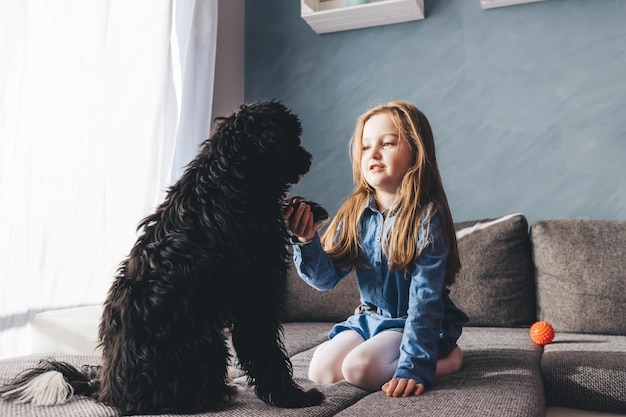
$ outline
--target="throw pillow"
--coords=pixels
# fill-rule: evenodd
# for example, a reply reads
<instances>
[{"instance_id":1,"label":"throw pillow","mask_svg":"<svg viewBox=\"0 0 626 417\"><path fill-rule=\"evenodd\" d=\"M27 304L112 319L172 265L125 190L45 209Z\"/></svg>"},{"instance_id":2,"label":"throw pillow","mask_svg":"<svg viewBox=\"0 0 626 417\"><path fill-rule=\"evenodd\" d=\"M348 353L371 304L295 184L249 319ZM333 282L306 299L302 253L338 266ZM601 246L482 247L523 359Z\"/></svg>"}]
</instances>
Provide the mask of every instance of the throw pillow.
<instances>
[{"instance_id":1,"label":"throw pillow","mask_svg":"<svg viewBox=\"0 0 626 417\"><path fill-rule=\"evenodd\" d=\"M568 219L536 221L531 228L533 251L537 272L537 284L539 311L540 318L551 323L557 331L585 333L626 335L626 263L626 221Z\"/></svg>"},{"instance_id":2,"label":"throw pillow","mask_svg":"<svg viewBox=\"0 0 626 417\"><path fill-rule=\"evenodd\" d=\"M451 288L451 297L457 306L463 310L470 318L469 326L485 326L504 327L523 326L534 323L536 316L535 287L527 219L521 214L513 214L499 218L455 223L461 267L455 283Z\"/></svg>"}]
</instances>

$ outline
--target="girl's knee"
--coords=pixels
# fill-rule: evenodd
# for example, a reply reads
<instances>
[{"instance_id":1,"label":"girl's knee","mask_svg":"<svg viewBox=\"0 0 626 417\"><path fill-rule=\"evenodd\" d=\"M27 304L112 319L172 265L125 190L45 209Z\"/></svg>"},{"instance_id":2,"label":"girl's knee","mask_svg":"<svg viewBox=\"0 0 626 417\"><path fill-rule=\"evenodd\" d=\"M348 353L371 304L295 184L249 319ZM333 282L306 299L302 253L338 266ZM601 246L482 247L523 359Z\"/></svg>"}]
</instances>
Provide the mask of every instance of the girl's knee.
<instances>
[{"instance_id":1,"label":"girl's knee","mask_svg":"<svg viewBox=\"0 0 626 417\"><path fill-rule=\"evenodd\" d=\"M342 373L345 380L352 385L368 391L375 391L380 390L383 384L389 380L395 371L395 367L391 367L378 363L377 359L368 355L356 354L351 354L347 356L342 365Z\"/></svg>"},{"instance_id":2,"label":"girl's knee","mask_svg":"<svg viewBox=\"0 0 626 417\"><path fill-rule=\"evenodd\" d=\"M332 384L337 382L341 379L337 379L337 377L329 368L317 367L309 366L308 379L318 384Z\"/></svg>"},{"instance_id":3,"label":"girl's knee","mask_svg":"<svg viewBox=\"0 0 626 417\"><path fill-rule=\"evenodd\" d=\"M369 379L368 364L360 361L352 361L347 358L342 365L342 373L345 380L352 385L370 391L372 391L369 386Z\"/></svg>"},{"instance_id":4,"label":"girl's knee","mask_svg":"<svg viewBox=\"0 0 626 417\"><path fill-rule=\"evenodd\" d=\"M329 357L324 355L319 354L314 356L309 365L308 378L312 381L319 384L331 384L337 382L341 379L341 375L337 376L337 370L341 365Z\"/></svg>"},{"instance_id":5,"label":"girl's knee","mask_svg":"<svg viewBox=\"0 0 626 417\"><path fill-rule=\"evenodd\" d=\"M319 346L315 352L309 366L308 378L316 383L325 384L329 384L337 382L344 379L341 370L342 363L345 355L344 351L349 351L351 345L343 346L340 340L334 341L328 341Z\"/></svg>"},{"instance_id":6,"label":"girl's knee","mask_svg":"<svg viewBox=\"0 0 626 417\"><path fill-rule=\"evenodd\" d=\"M341 367L342 373L346 381L354 385L359 385L354 383L362 380L365 373L367 364L354 358L354 355L348 355L343 362Z\"/></svg>"}]
</instances>

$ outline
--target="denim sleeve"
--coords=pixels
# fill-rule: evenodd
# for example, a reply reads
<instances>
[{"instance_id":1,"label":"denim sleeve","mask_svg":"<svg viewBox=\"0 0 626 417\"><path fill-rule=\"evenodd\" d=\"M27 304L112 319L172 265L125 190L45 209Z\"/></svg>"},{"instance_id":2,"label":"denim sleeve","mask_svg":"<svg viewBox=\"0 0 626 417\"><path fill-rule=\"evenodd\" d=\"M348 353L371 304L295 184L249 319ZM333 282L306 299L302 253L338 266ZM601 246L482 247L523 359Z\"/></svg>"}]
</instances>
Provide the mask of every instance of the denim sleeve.
<instances>
[{"instance_id":1,"label":"denim sleeve","mask_svg":"<svg viewBox=\"0 0 626 417\"><path fill-rule=\"evenodd\" d=\"M293 257L295 266L299 276L307 283L311 286L321 291L328 291L334 288L349 271L344 271L336 268L330 256L324 251L318 234L317 233L312 241L305 243L293 243Z\"/></svg>"},{"instance_id":2,"label":"denim sleeve","mask_svg":"<svg viewBox=\"0 0 626 417\"><path fill-rule=\"evenodd\" d=\"M430 384L434 379L438 357L437 352L439 335L444 314L442 294L445 287L445 281L446 263L449 250L437 214L431 219L430 230L430 238L420 257L416 261L412 272L409 293L408 314L401 343L399 362L394 377L399 378L414 379L419 383ZM420 234L421 240L425 231Z\"/></svg>"}]
</instances>

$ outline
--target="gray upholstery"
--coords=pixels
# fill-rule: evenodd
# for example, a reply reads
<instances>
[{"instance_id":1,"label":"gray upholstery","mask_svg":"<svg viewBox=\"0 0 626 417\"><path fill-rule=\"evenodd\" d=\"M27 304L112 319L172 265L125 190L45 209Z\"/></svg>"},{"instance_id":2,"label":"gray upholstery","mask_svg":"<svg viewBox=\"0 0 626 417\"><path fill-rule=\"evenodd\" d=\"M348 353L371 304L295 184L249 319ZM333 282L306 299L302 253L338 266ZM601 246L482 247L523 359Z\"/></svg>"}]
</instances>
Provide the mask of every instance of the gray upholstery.
<instances>
[{"instance_id":1,"label":"gray upholstery","mask_svg":"<svg viewBox=\"0 0 626 417\"><path fill-rule=\"evenodd\" d=\"M342 382L328 386L318 386L327 396L328 401L321 406L295 410L270 407L257 398L252 388L247 388L245 377L240 377L233 382L243 388L242 393L230 407L222 411L191 414L187 416L219 417L224 416L239 416L243 417L258 416L322 417L335 415L338 411L354 403L367 393L346 383ZM112 408L85 397L73 397L69 402L63 405L50 407L35 407L30 404L19 404L0 401L0 416L21 417L108 417L120 415ZM36 365L40 357L30 356L0 361L0 383L6 383L22 369ZM99 359L94 357L55 355L57 359L64 360L76 365L99 363ZM303 387L311 387L313 383L302 378L295 378ZM164 417L174 417L170 414L163 414Z\"/></svg>"},{"instance_id":2,"label":"gray upholstery","mask_svg":"<svg viewBox=\"0 0 626 417\"><path fill-rule=\"evenodd\" d=\"M551 323L557 331L586 333L626 335L626 222L610 221L565 219L541 221L534 223L531 229L533 251L537 274L537 292L540 318Z\"/></svg>"},{"instance_id":3,"label":"gray upholstery","mask_svg":"<svg viewBox=\"0 0 626 417\"><path fill-rule=\"evenodd\" d=\"M457 373L437 379L433 387L420 397L404 398L387 398L381 391L371 394L348 409L341 412L339 416L418 416L430 417L434 416L519 417L535 417L544 416L545 406L540 366L541 348L531 342L526 329L482 328L466 328L458 343L464 351L464 367Z\"/></svg>"},{"instance_id":4,"label":"gray upholstery","mask_svg":"<svg viewBox=\"0 0 626 417\"><path fill-rule=\"evenodd\" d=\"M542 358L541 366L543 374L547 405L613 413L626 413L626 336L612 336L593 334L557 333L554 343L547 345Z\"/></svg>"},{"instance_id":5,"label":"gray upholstery","mask_svg":"<svg viewBox=\"0 0 626 417\"><path fill-rule=\"evenodd\" d=\"M65 405L50 407L35 407L30 404L18 404L4 401L0 401L0 416L23 417L73 417L77 416L104 417L119 416L115 409L105 406L85 397L74 397ZM4 360L0 361L0 384L4 384L8 382L23 369L36 366L39 361L42 357L38 355ZM98 357L67 355L53 355L58 359L66 361L76 365L89 364L96 365L101 364Z\"/></svg>"},{"instance_id":6,"label":"gray upholstery","mask_svg":"<svg viewBox=\"0 0 626 417\"><path fill-rule=\"evenodd\" d=\"M458 223L456 225L459 255L462 265L455 285L451 286L451 298L470 318L470 326L517 326L531 324L535 321L535 287L527 220L523 215L513 215L500 218Z\"/></svg>"},{"instance_id":7,"label":"gray upholstery","mask_svg":"<svg viewBox=\"0 0 626 417\"><path fill-rule=\"evenodd\" d=\"M360 303L360 297L355 272L351 273L342 280L337 287L327 292L319 291L305 283L297 274L292 266L287 284L288 295L285 308L286 314L284 319L288 322L316 321L323 322L339 322L344 320L353 313L355 309Z\"/></svg>"},{"instance_id":8,"label":"gray upholstery","mask_svg":"<svg viewBox=\"0 0 626 417\"><path fill-rule=\"evenodd\" d=\"M294 355L314 347L327 340L328 340L328 334L334 323L304 322L299 323L283 323L283 329L284 341L285 347L290 357Z\"/></svg>"},{"instance_id":9,"label":"gray upholstery","mask_svg":"<svg viewBox=\"0 0 626 417\"><path fill-rule=\"evenodd\" d=\"M285 347L292 360L294 376L303 387L317 386L329 399L323 406L294 410L270 407L258 399L247 385L245 375L234 380L244 391L232 406L219 412L198 414L194 416L391 416L538 417L544 415L546 405L626 414L626 222L571 220L551 220L534 223L529 237L527 220L521 214L456 224L462 268L452 292L452 298L470 317L470 327L465 328L459 342L464 354L463 368L457 373L439 378L421 397L387 399L381 391L368 393L343 381L332 385L316 385L307 379L309 363L317 346L327 340L327 335L333 324L348 317L360 301L355 276L348 276L339 287L329 292L320 292L308 286L292 270L289 277L284 332ZM117 416L115 410L85 397L75 397L67 405L43 408L0 401L0 416L86 417ZM535 281L538 289L540 318L551 322L557 331L554 342L544 347L532 344L528 332L529 325L536 320ZM22 369L36 365L41 355L0 360L0 384L8 382ZM99 358L71 355L53 355L77 365L98 363Z\"/></svg>"},{"instance_id":10,"label":"gray upholstery","mask_svg":"<svg viewBox=\"0 0 626 417\"><path fill-rule=\"evenodd\" d=\"M314 335L329 329L329 323L288 323L285 327L288 349L299 352L292 356L295 379L304 387L316 386L326 394L328 401L322 406L296 410L281 409L268 406L259 400L251 389L246 387L245 375L233 381L244 389L238 399L226 411L196 414L191 416L293 416L370 415L398 415L431 416L435 415L496 416L542 416L544 408L543 391L539 366L541 349L530 342L524 329L481 328L467 328L459 341L466 354L463 368L459 373L441 378L423 397L404 399L388 399L379 392L370 394L343 381L332 385L316 385L307 380L308 367L315 347L300 351L307 343L289 341L293 336L297 339L310 332ZM17 404L0 401L0 414L14 417L33 416L67 417L84 416L117 416L115 410L85 397L75 397L65 405L53 407L34 407L29 404ZM36 365L41 356L31 356L0 361L0 383L7 382L22 369ZM78 365L100 363L97 357L66 355L60 354L54 357Z\"/></svg>"}]
</instances>

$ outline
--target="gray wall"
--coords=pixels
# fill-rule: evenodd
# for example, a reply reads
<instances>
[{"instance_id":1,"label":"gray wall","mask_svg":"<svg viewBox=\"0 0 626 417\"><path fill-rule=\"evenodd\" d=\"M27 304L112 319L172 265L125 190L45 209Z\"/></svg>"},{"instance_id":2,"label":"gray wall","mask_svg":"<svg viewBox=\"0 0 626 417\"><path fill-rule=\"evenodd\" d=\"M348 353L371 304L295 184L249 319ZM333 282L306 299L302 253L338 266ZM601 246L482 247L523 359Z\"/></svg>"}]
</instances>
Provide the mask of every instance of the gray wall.
<instances>
[{"instance_id":1,"label":"gray wall","mask_svg":"<svg viewBox=\"0 0 626 417\"><path fill-rule=\"evenodd\" d=\"M626 0L555 0L482 11L479 0L426 0L426 20L317 36L301 17L299 0L247 0L245 14L245 101L278 98L300 115L304 127L303 143L315 155L312 170L293 192L315 199L334 212L353 187L347 145L357 117L372 106L398 97L416 104L428 117L434 130L440 167L455 221L492 217L521 212L532 222L539 219L571 217L626 220Z\"/></svg>"}]
</instances>

